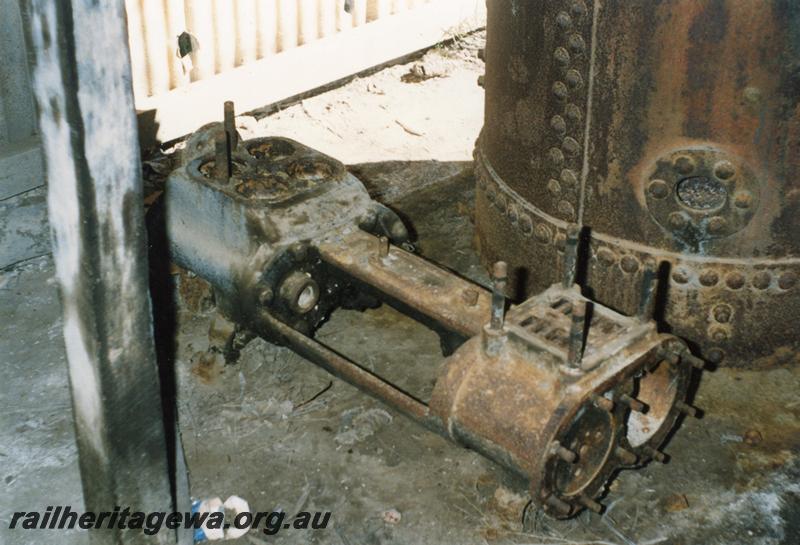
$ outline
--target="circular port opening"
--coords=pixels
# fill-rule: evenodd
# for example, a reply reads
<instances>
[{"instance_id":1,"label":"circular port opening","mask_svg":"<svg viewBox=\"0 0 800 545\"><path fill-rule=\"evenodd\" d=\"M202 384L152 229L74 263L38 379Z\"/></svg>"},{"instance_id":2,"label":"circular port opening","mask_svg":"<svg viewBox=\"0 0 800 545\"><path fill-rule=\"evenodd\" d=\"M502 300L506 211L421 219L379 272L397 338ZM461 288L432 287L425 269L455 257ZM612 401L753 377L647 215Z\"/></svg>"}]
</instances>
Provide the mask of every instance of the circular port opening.
<instances>
[{"instance_id":1,"label":"circular port opening","mask_svg":"<svg viewBox=\"0 0 800 545\"><path fill-rule=\"evenodd\" d=\"M203 163L199 167L199 171L205 178L214 179L216 175L215 168L216 160L212 159ZM246 165L238 160L234 159L231 162L231 175L237 177L241 176L246 169Z\"/></svg>"},{"instance_id":2,"label":"circular port opening","mask_svg":"<svg viewBox=\"0 0 800 545\"><path fill-rule=\"evenodd\" d=\"M303 158L292 162L286 167L286 171L289 176L301 180L316 181L326 179L332 177L335 171L334 167L328 162L320 159Z\"/></svg>"},{"instance_id":3,"label":"circular port opening","mask_svg":"<svg viewBox=\"0 0 800 545\"><path fill-rule=\"evenodd\" d=\"M294 271L285 278L280 287L280 296L285 303L294 312L300 314L304 314L312 310L318 302L320 293L319 286L309 273L301 271Z\"/></svg>"},{"instance_id":4,"label":"circular port opening","mask_svg":"<svg viewBox=\"0 0 800 545\"><path fill-rule=\"evenodd\" d=\"M301 312L308 312L316 305L318 298L316 285L313 281L309 283L302 289L297 297L296 305Z\"/></svg>"},{"instance_id":5,"label":"circular port opening","mask_svg":"<svg viewBox=\"0 0 800 545\"><path fill-rule=\"evenodd\" d=\"M678 376L675 368L663 360L654 368L642 375L637 381L635 397L647 406L646 412L630 411L627 429L627 437L632 447L638 447L644 444L655 435L665 422L675 401L678 388Z\"/></svg>"},{"instance_id":6,"label":"circular port opening","mask_svg":"<svg viewBox=\"0 0 800 545\"><path fill-rule=\"evenodd\" d=\"M577 413L567 430L562 436L560 444L568 449L576 455L575 461L571 462L559 459L556 463L554 479L556 489L562 494L567 496L576 494L594 481L602 470L610 454L614 441L613 423L611 413L591 405L584 405Z\"/></svg>"},{"instance_id":7,"label":"circular port opening","mask_svg":"<svg viewBox=\"0 0 800 545\"><path fill-rule=\"evenodd\" d=\"M721 182L715 179L704 176L693 176L680 180L676 187L677 196L680 203L689 208L696 211L705 211L712 210L722 207L727 198L727 190Z\"/></svg>"},{"instance_id":8,"label":"circular port opening","mask_svg":"<svg viewBox=\"0 0 800 545\"><path fill-rule=\"evenodd\" d=\"M289 157L295 153L295 147L290 143L284 140L276 139L269 139L267 141L256 143L248 147L249 154L258 159L277 160Z\"/></svg>"}]
</instances>

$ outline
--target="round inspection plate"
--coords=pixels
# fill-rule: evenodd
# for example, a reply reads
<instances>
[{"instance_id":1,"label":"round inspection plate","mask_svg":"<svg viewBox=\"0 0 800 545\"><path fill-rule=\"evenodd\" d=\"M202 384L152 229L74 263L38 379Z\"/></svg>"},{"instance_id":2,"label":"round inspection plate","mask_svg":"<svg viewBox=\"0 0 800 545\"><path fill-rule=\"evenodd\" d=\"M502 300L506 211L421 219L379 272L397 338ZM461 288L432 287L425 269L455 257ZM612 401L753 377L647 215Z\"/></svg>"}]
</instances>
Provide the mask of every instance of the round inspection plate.
<instances>
[{"instance_id":1,"label":"round inspection plate","mask_svg":"<svg viewBox=\"0 0 800 545\"><path fill-rule=\"evenodd\" d=\"M759 182L753 172L744 162L721 151L709 148L676 150L657 159L648 172L643 187L648 210L655 221L675 238L693 246L703 241L726 237L744 228L751 221L759 201Z\"/></svg>"}]
</instances>

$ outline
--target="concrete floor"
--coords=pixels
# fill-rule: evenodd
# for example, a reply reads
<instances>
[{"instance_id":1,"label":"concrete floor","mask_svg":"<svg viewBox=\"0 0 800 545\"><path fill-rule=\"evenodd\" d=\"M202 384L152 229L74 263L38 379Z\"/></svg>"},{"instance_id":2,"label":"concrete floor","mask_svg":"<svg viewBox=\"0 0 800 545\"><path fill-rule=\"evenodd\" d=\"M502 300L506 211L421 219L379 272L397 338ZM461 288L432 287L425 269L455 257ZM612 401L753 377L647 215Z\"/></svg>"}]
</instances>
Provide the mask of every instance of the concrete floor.
<instances>
[{"instance_id":1,"label":"concrete floor","mask_svg":"<svg viewBox=\"0 0 800 545\"><path fill-rule=\"evenodd\" d=\"M210 309L202 304L203 285L184 276L177 346L178 408L194 497L241 495L256 510L331 510L332 526L319 532L287 530L270 537L251 531L240 543L329 543L345 545L368 543L481 543L665 545L798 545L800 534L800 369L753 372L720 369L702 376L695 404L705 411L703 418L684 421L667 448L669 463L621 473L609 489L606 515L585 514L568 522L552 522L530 513L524 524L525 485L474 452L448 443L285 349L255 339L235 366L199 366L197 353L205 349ZM445 75L417 83L401 82L410 65L393 67L260 120L240 119L246 137L267 133L288 135L352 164L373 194L390 203L409 220L418 236L419 253L477 281L486 280L472 248L471 205L473 194L468 160L482 120L482 94L474 81L483 68L473 57L476 44L470 43L460 50L431 52L424 62L445 69ZM0 306L6 319L0 341L6 377L0 389L0 474L5 492L0 499L0 544L81 543L86 535L7 531L11 511L60 504L80 505L80 486L71 421L57 298L49 258L43 257L1 273ZM437 336L387 307L362 312L338 311L317 334L321 340L421 397L428 395L441 357ZM154 158L147 172L154 187L169 158ZM401 514L399 522L384 515L391 509Z\"/></svg>"}]
</instances>

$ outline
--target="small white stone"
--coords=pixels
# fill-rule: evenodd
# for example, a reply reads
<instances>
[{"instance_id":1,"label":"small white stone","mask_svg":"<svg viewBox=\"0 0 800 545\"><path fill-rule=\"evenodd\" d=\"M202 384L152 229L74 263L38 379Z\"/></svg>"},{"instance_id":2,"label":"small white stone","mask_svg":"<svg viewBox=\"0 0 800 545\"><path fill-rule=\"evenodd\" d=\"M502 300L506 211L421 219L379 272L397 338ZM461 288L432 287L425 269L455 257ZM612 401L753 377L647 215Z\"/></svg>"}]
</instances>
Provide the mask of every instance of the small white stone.
<instances>
[{"instance_id":1,"label":"small white stone","mask_svg":"<svg viewBox=\"0 0 800 545\"><path fill-rule=\"evenodd\" d=\"M401 513L395 509L390 509L383 512L382 515L383 520L388 524L392 524L393 525L397 524L401 521L402 517Z\"/></svg>"}]
</instances>

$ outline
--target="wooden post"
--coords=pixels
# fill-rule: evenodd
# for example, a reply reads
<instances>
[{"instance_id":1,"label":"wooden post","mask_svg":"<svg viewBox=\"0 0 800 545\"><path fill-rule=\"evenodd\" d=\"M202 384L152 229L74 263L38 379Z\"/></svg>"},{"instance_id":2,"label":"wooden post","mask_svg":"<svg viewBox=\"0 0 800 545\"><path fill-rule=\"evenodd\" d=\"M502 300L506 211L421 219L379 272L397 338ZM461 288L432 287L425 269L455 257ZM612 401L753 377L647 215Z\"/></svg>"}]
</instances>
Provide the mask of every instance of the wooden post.
<instances>
[{"instance_id":1,"label":"wooden post","mask_svg":"<svg viewBox=\"0 0 800 545\"><path fill-rule=\"evenodd\" d=\"M146 512L172 510L168 456L154 345L147 270L146 237L143 215L141 174L124 7L122 0L35 0L30 3L31 39L35 59L34 90L39 108L39 122L48 179L48 203L55 264L63 308L64 335L86 511L113 511L116 506ZM151 537L138 530L90 530L91 543L175 543L176 534L165 529Z\"/></svg>"}]
</instances>

